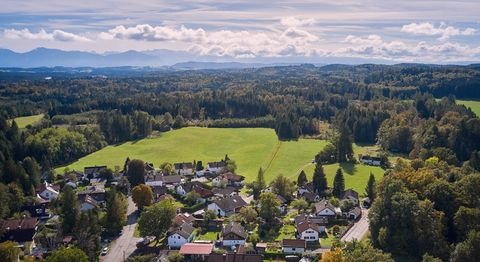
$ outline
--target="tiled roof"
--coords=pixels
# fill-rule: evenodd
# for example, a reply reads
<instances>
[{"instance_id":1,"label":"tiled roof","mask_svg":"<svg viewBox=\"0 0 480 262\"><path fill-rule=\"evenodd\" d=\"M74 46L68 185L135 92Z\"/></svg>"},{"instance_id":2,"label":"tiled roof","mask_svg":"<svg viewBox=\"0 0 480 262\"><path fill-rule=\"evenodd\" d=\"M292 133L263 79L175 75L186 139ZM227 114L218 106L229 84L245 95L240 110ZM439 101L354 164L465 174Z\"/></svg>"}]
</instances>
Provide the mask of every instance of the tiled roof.
<instances>
[{"instance_id":1,"label":"tiled roof","mask_svg":"<svg viewBox=\"0 0 480 262\"><path fill-rule=\"evenodd\" d=\"M343 199L350 198L359 199L359 193L354 190L350 188L350 189L345 190L343 196L342 200Z\"/></svg>"},{"instance_id":2,"label":"tiled roof","mask_svg":"<svg viewBox=\"0 0 480 262\"><path fill-rule=\"evenodd\" d=\"M295 239L283 239L282 242L282 247L300 248L306 248L306 242L305 240Z\"/></svg>"},{"instance_id":3,"label":"tiled roof","mask_svg":"<svg viewBox=\"0 0 480 262\"><path fill-rule=\"evenodd\" d=\"M254 254L240 254L231 253L227 254L212 254L208 256L207 262L259 262L263 261L263 257L262 255Z\"/></svg>"},{"instance_id":4,"label":"tiled roof","mask_svg":"<svg viewBox=\"0 0 480 262\"><path fill-rule=\"evenodd\" d=\"M235 211L235 209L246 206L247 204L243 199L241 196L235 195L234 196L228 197L218 200L217 200L213 202L225 212L234 211Z\"/></svg>"},{"instance_id":5,"label":"tiled roof","mask_svg":"<svg viewBox=\"0 0 480 262\"><path fill-rule=\"evenodd\" d=\"M335 212L335 206L334 206L327 200L323 200L315 204L315 209L317 213L322 211L323 210L328 208L334 212Z\"/></svg>"},{"instance_id":6,"label":"tiled roof","mask_svg":"<svg viewBox=\"0 0 480 262\"><path fill-rule=\"evenodd\" d=\"M225 225L224 229L223 229L222 233L224 236L230 233L234 233L234 234L243 238L244 239L246 239L247 235L247 234L244 228L238 223L234 222L230 222L229 224Z\"/></svg>"},{"instance_id":7,"label":"tiled roof","mask_svg":"<svg viewBox=\"0 0 480 262\"><path fill-rule=\"evenodd\" d=\"M212 253L213 252L214 244L194 243L187 243L183 245L182 245L180 249L179 253L185 255L208 255Z\"/></svg>"},{"instance_id":8,"label":"tiled roof","mask_svg":"<svg viewBox=\"0 0 480 262\"><path fill-rule=\"evenodd\" d=\"M170 230L169 235L177 234L181 236L186 239L187 239L190 237L194 230L193 226L188 223L183 223L182 225L178 226L175 227Z\"/></svg>"},{"instance_id":9,"label":"tiled roof","mask_svg":"<svg viewBox=\"0 0 480 262\"><path fill-rule=\"evenodd\" d=\"M296 227L297 232L300 233L301 233L309 229L316 230L314 231L320 232L320 229L318 225L313 223L310 221L305 221L305 222L297 224Z\"/></svg>"},{"instance_id":10,"label":"tiled roof","mask_svg":"<svg viewBox=\"0 0 480 262\"><path fill-rule=\"evenodd\" d=\"M174 166L175 170L186 169L193 169L193 164L190 162L184 162L180 163L174 163Z\"/></svg>"}]
</instances>

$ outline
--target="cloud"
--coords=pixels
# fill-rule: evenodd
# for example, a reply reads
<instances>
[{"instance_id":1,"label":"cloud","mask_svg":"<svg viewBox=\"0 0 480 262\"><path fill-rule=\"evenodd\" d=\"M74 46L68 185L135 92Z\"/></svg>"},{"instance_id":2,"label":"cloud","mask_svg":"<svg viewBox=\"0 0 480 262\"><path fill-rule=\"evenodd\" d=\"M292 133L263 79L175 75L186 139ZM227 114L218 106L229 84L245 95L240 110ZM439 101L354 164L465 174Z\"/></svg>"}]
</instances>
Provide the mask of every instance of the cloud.
<instances>
[{"instance_id":1,"label":"cloud","mask_svg":"<svg viewBox=\"0 0 480 262\"><path fill-rule=\"evenodd\" d=\"M99 38L109 40L117 39L122 40L129 40L159 42L180 42L190 44L190 51L203 55L229 56L236 57L277 56L302 55L308 56L316 53L315 45L319 38L313 34L305 30L294 27L289 27L284 30L279 32L267 31L263 32L242 30L238 31L226 30L206 30L202 28L190 28L183 26L178 27L172 26L154 26L147 24L139 24L139 25L128 27L121 25L105 32L99 33Z\"/></svg>"},{"instance_id":2,"label":"cloud","mask_svg":"<svg viewBox=\"0 0 480 262\"><path fill-rule=\"evenodd\" d=\"M476 33L476 29L472 28L467 28L463 30L450 26L448 26L444 23L442 23L437 27L431 23L425 22L423 23L412 23L402 26L401 31L402 32L418 35L439 36L439 40L443 41L447 40L451 37L460 35L467 36L473 35Z\"/></svg>"},{"instance_id":3,"label":"cloud","mask_svg":"<svg viewBox=\"0 0 480 262\"><path fill-rule=\"evenodd\" d=\"M345 38L343 42L349 44L349 47L339 48L330 54L336 56L359 57L364 58L383 59L393 61L439 62L460 61L474 61L480 59L480 47L473 47L457 43L447 42L439 44L432 44L424 41L408 44L402 41L395 40L391 41L387 41L378 35L370 35L361 37L350 35Z\"/></svg>"},{"instance_id":4,"label":"cloud","mask_svg":"<svg viewBox=\"0 0 480 262\"><path fill-rule=\"evenodd\" d=\"M54 30L50 33L49 33L43 29L36 33L31 32L29 29L15 30L17 29L8 29L4 30L4 37L11 39L20 39L37 40L50 41L73 42L90 42L91 39L71 33L60 30Z\"/></svg>"},{"instance_id":5,"label":"cloud","mask_svg":"<svg viewBox=\"0 0 480 262\"><path fill-rule=\"evenodd\" d=\"M306 19L301 19L294 17L283 17L285 18L281 18L280 23L285 26L290 27L297 27L314 25L315 23L315 19L310 18Z\"/></svg>"}]
</instances>

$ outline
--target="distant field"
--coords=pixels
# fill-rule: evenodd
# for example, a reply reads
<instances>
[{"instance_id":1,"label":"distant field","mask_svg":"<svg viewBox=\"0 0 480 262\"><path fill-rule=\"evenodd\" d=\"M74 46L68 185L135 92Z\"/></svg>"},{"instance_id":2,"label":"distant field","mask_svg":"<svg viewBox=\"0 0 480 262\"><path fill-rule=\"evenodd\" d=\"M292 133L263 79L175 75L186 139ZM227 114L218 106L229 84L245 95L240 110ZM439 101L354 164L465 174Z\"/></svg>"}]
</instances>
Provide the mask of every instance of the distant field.
<instances>
[{"instance_id":1,"label":"distant field","mask_svg":"<svg viewBox=\"0 0 480 262\"><path fill-rule=\"evenodd\" d=\"M480 117L480 101L462 100L456 100L457 104L462 104L466 106L467 108L471 108L471 110L478 116L476 117Z\"/></svg>"},{"instance_id":2,"label":"distant field","mask_svg":"<svg viewBox=\"0 0 480 262\"><path fill-rule=\"evenodd\" d=\"M19 128L24 128L29 125L33 125L34 124L42 119L44 115L43 114L40 114L36 115L22 117L18 117L14 119L17 124Z\"/></svg>"},{"instance_id":3,"label":"distant field","mask_svg":"<svg viewBox=\"0 0 480 262\"><path fill-rule=\"evenodd\" d=\"M205 166L208 161L218 161L228 154L230 158L236 161L238 168L237 172L245 177L250 181L255 178L260 167L266 169L265 177L269 181L277 175L282 174L294 177L302 167L311 162L315 154L323 148L326 141L301 139L295 142L279 142L273 129L257 128L208 128L191 127L164 133L157 137L144 139L115 146L110 146L82 158L67 166L71 169L82 170L84 166L97 165L122 166L126 157L135 158L154 163L157 167L164 162L174 162L202 160ZM63 172L64 166L56 169L57 173Z\"/></svg>"}]
</instances>

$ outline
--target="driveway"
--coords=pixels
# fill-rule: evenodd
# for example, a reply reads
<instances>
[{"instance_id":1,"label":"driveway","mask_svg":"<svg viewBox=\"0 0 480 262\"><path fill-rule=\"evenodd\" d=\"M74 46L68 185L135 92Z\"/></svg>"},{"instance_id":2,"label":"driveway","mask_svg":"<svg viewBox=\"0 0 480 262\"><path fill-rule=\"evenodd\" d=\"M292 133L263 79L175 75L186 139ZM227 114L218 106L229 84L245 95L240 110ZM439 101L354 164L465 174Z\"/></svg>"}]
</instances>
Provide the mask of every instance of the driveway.
<instances>
[{"instance_id":1,"label":"driveway","mask_svg":"<svg viewBox=\"0 0 480 262\"><path fill-rule=\"evenodd\" d=\"M369 229L368 214L368 209L362 209L362 216L359 221L356 222L347 232L341 239L342 241L349 242L353 240L354 239L361 240L367 233Z\"/></svg>"},{"instance_id":2,"label":"driveway","mask_svg":"<svg viewBox=\"0 0 480 262\"><path fill-rule=\"evenodd\" d=\"M113 242L110 246L109 251L106 256L104 256L102 260L106 262L120 262L129 257L136 249L136 244L139 239L134 237L134 233L136 225L137 218L136 207L131 198L132 197L128 197L128 203L127 214L128 220L127 225L123 227L123 234Z\"/></svg>"}]
</instances>

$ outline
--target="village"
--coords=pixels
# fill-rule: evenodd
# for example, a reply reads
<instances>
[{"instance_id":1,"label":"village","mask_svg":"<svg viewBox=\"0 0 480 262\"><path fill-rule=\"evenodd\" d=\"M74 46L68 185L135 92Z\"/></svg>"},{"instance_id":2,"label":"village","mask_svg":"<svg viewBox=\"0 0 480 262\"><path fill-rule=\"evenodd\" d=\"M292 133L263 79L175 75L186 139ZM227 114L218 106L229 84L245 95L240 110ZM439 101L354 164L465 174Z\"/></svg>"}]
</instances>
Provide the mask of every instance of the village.
<instances>
[{"instance_id":1,"label":"village","mask_svg":"<svg viewBox=\"0 0 480 262\"><path fill-rule=\"evenodd\" d=\"M164 201L176 202L176 214L168 231L160 244L155 244L157 261L170 261L169 257L179 254L187 261L259 261L281 259L289 261L307 261L321 253L329 250L337 241L362 240L369 229L366 216L370 202L368 198L360 199L360 193L350 188L344 190L338 198L315 190L312 182L305 181L299 186L296 181L294 191L285 196L283 190L272 184L264 186L258 194L254 195L246 182L244 177L227 168L230 159L226 158L216 162L208 162L204 168L201 161L173 163L171 172L167 174L152 163L145 163L144 185L150 187L152 194L152 204ZM45 181L37 190L37 204L21 207L31 216L10 220L2 225L3 239L18 242L26 254L41 258L51 247L66 246L75 241L73 235L54 235L60 216L49 208L57 199L61 193L60 183L49 183ZM69 171L59 177L64 187L69 187L75 191L80 211L105 210L106 193L111 187L120 185L125 179L126 171L107 179L101 176L108 166L92 166L84 168L83 172ZM146 236L140 237L136 231L138 212L131 202L129 197L129 207L134 215L132 223L124 227L129 229L128 234L122 231L119 238L102 237L101 261L117 261L120 253L124 259L131 255L139 255L152 251L152 237ZM262 200L270 197L271 202L263 202L274 208L267 218L262 217ZM379 165L378 159L363 156L359 158L363 164ZM366 226L356 233L351 229L361 220ZM123 242L136 243L128 252L118 243ZM45 236L45 230L38 232L39 227L50 229L52 237ZM54 243L44 246L45 238ZM129 189L127 194L132 195Z\"/></svg>"}]
</instances>

